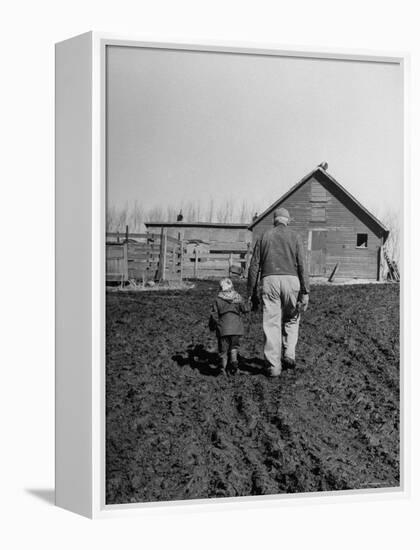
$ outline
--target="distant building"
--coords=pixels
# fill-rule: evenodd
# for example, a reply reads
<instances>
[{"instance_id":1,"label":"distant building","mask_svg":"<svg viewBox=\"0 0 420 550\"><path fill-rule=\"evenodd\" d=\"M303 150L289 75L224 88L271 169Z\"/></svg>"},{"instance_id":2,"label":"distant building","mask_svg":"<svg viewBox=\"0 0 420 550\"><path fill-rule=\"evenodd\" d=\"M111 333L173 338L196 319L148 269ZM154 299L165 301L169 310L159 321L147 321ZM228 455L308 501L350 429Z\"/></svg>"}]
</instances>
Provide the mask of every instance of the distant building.
<instances>
[{"instance_id":1,"label":"distant building","mask_svg":"<svg viewBox=\"0 0 420 550\"><path fill-rule=\"evenodd\" d=\"M381 249L390 233L385 226L362 205L341 185L327 172L328 165L324 162L308 174L248 225L253 234L253 243L263 233L273 226L273 211L280 206L286 208L291 216L290 227L301 234L307 254L309 275L324 277L329 275L338 263L337 278L350 278L379 279L381 270Z\"/></svg>"},{"instance_id":2,"label":"distant building","mask_svg":"<svg viewBox=\"0 0 420 550\"><path fill-rule=\"evenodd\" d=\"M198 246L211 252L225 252L239 253L247 250L248 246L252 239L252 234L248 228L248 224L195 222L194 223L179 221L181 222L146 222L145 225L148 233L155 234L161 234L162 228L166 229L168 236L182 239L188 247L188 245L193 247Z\"/></svg>"}]
</instances>

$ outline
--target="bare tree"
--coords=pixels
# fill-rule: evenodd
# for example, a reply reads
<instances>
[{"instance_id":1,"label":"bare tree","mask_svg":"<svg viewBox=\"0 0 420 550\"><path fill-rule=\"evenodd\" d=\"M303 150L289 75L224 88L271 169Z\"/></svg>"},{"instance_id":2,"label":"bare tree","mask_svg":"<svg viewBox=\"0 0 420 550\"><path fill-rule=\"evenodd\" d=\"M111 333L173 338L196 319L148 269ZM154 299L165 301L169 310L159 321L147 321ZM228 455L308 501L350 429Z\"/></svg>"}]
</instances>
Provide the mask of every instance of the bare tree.
<instances>
[{"instance_id":1,"label":"bare tree","mask_svg":"<svg viewBox=\"0 0 420 550\"><path fill-rule=\"evenodd\" d=\"M162 206L154 206L146 211L146 213L145 217L146 221L155 222L160 222L165 221L165 214L164 210Z\"/></svg>"},{"instance_id":2,"label":"bare tree","mask_svg":"<svg viewBox=\"0 0 420 550\"><path fill-rule=\"evenodd\" d=\"M207 205L207 210L206 212L204 221L206 221L210 223L213 221L215 205L214 204L214 199L215 198L211 197Z\"/></svg>"},{"instance_id":3,"label":"bare tree","mask_svg":"<svg viewBox=\"0 0 420 550\"><path fill-rule=\"evenodd\" d=\"M240 223L251 223L253 216L258 210L258 206L254 203L250 203L244 199L239 206L239 212L236 220Z\"/></svg>"},{"instance_id":4,"label":"bare tree","mask_svg":"<svg viewBox=\"0 0 420 550\"><path fill-rule=\"evenodd\" d=\"M180 213L181 208L178 208L174 206L167 206L166 213L165 221L168 222L176 222L179 211Z\"/></svg>"},{"instance_id":5,"label":"bare tree","mask_svg":"<svg viewBox=\"0 0 420 550\"><path fill-rule=\"evenodd\" d=\"M244 200L236 202L232 197L216 202L212 196L208 201L194 201L182 202L177 205L166 205L158 204L145 208L141 201L127 202L122 206L118 207L114 205L107 207L107 215L106 224L108 232L124 232L128 224L130 232L141 232L144 222L176 222L178 214L182 209L185 222L198 222L241 223L250 223L254 212L258 210L257 206Z\"/></svg>"},{"instance_id":6,"label":"bare tree","mask_svg":"<svg viewBox=\"0 0 420 550\"><path fill-rule=\"evenodd\" d=\"M140 232L145 219L145 215L143 207L140 203L136 200L131 208L129 209L127 217L127 224L129 227L130 231L135 232Z\"/></svg>"}]
</instances>

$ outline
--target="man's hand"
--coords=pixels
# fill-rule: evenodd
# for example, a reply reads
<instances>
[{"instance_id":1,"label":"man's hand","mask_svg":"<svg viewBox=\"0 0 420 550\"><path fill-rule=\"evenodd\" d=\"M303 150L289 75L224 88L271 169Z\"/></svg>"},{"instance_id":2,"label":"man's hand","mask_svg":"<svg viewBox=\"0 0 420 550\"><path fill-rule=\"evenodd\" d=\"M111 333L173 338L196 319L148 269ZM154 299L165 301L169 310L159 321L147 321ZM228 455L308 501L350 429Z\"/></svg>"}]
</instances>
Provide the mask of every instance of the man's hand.
<instances>
[{"instance_id":1,"label":"man's hand","mask_svg":"<svg viewBox=\"0 0 420 550\"><path fill-rule=\"evenodd\" d=\"M308 307L309 301L309 294L301 294L299 298L298 303L300 307L299 308L300 311L306 311Z\"/></svg>"},{"instance_id":2,"label":"man's hand","mask_svg":"<svg viewBox=\"0 0 420 550\"><path fill-rule=\"evenodd\" d=\"M252 312L253 311L258 311L260 303L260 300L257 292L253 292L253 293L248 299L248 303L250 304Z\"/></svg>"}]
</instances>

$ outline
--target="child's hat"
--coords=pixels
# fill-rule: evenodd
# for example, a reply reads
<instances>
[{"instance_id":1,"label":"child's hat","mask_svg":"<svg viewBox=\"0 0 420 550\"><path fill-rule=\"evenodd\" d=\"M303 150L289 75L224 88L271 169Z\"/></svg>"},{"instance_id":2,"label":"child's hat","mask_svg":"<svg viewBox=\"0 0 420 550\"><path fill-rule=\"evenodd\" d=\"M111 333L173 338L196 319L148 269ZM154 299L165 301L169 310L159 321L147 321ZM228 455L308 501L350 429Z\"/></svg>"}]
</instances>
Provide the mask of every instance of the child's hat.
<instances>
[{"instance_id":1,"label":"child's hat","mask_svg":"<svg viewBox=\"0 0 420 550\"><path fill-rule=\"evenodd\" d=\"M233 284L230 278L225 278L221 280L219 284L220 287L223 292L231 290L233 288Z\"/></svg>"}]
</instances>

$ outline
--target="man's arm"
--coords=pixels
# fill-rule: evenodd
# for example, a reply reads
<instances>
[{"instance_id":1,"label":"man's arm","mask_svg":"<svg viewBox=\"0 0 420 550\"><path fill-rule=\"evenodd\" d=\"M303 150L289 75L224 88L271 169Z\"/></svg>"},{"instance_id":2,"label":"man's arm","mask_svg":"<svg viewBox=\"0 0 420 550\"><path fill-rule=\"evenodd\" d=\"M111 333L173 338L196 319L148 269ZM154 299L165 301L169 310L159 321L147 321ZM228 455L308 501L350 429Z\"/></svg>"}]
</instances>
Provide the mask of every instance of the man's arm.
<instances>
[{"instance_id":1,"label":"man's arm","mask_svg":"<svg viewBox=\"0 0 420 550\"><path fill-rule=\"evenodd\" d=\"M254 247L252 256L248 272L248 285L247 283L248 296L252 296L255 292L258 280L258 277L260 269L260 261L261 243L259 238Z\"/></svg>"},{"instance_id":2,"label":"man's arm","mask_svg":"<svg viewBox=\"0 0 420 550\"><path fill-rule=\"evenodd\" d=\"M301 294L306 295L304 294L309 294L309 280L307 272L304 250L303 243L300 235L297 235L296 258L296 262L299 280L300 282L300 290Z\"/></svg>"}]
</instances>

